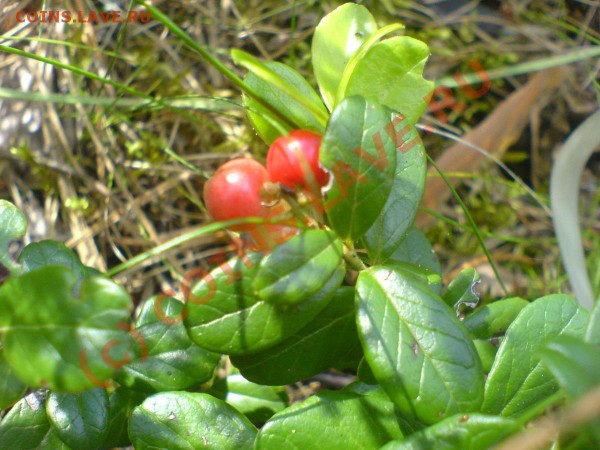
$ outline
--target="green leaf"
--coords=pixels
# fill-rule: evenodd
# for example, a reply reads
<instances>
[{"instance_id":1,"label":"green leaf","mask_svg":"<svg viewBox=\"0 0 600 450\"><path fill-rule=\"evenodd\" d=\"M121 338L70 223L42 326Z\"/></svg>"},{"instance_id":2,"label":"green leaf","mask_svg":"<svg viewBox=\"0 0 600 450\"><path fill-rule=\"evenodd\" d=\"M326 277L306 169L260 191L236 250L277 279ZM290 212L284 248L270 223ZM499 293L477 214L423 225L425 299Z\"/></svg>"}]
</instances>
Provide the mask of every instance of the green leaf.
<instances>
[{"instance_id":1,"label":"green leaf","mask_svg":"<svg viewBox=\"0 0 600 450\"><path fill-rule=\"evenodd\" d=\"M510 325L515 319L524 307L530 303L525 300L517 297L500 300L490 303L482 307L478 308L466 317L463 322L464 325L473 337L479 339L488 339L499 336L504 334Z\"/></svg>"},{"instance_id":2,"label":"green leaf","mask_svg":"<svg viewBox=\"0 0 600 450\"><path fill-rule=\"evenodd\" d=\"M120 387L113 391L109 398L108 420L106 438L100 448L126 447L130 445L131 443L128 433L129 419L134 408L143 402L147 396L143 393L131 390L127 388Z\"/></svg>"},{"instance_id":3,"label":"green leaf","mask_svg":"<svg viewBox=\"0 0 600 450\"><path fill-rule=\"evenodd\" d=\"M46 401L46 412L51 425L61 440L71 447L79 450L96 449L100 447L107 435L108 413L108 396L104 389L97 388L74 394L51 392Z\"/></svg>"},{"instance_id":4,"label":"green leaf","mask_svg":"<svg viewBox=\"0 0 600 450\"><path fill-rule=\"evenodd\" d=\"M14 240L19 238L25 235L27 228L27 222L23 213L14 205L6 200L0 199L0 263L7 267L10 270L14 269L15 267L8 251L9 244Z\"/></svg>"},{"instance_id":5,"label":"green leaf","mask_svg":"<svg viewBox=\"0 0 600 450\"><path fill-rule=\"evenodd\" d=\"M471 308L475 308L479 301L479 296L475 291L475 286L480 283L480 277L476 270L471 268L468 268L461 271L450 283L446 291L443 295L443 300L458 313L460 311L461 305L465 305Z\"/></svg>"},{"instance_id":6,"label":"green leaf","mask_svg":"<svg viewBox=\"0 0 600 450\"><path fill-rule=\"evenodd\" d=\"M581 339L570 336L563 335L553 339L541 350L541 358L543 362L550 370L558 382L560 386L574 398L579 397L592 388L600 384L600 363L599 350L597 345L584 342Z\"/></svg>"},{"instance_id":7,"label":"green leaf","mask_svg":"<svg viewBox=\"0 0 600 450\"><path fill-rule=\"evenodd\" d=\"M578 337L583 336L589 315L587 311L579 307L576 300L566 295L558 294L543 297L531 303L521 310L517 318L512 322L500 347L486 382L484 403L481 411L485 413L496 414L508 417L516 416L538 402L546 398L559 389L549 370L540 362L540 354L549 339L563 334Z\"/></svg>"},{"instance_id":8,"label":"green leaf","mask_svg":"<svg viewBox=\"0 0 600 450\"><path fill-rule=\"evenodd\" d=\"M324 230L308 230L294 237L281 245L277 246L274 251L262 259L254 281L254 289L260 299L276 305L289 306L303 301L323 287L343 262L343 253L342 244L333 232Z\"/></svg>"},{"instance_id":9,"label":"green leaf","mask_svg":"<svg viewBox=\"0 0 600 450\"><path fill-rule=\"evenodd\" d=\"M394 182L397 156L396 145L392 130L391 113L386 108L370 103L359 97L344 99L333 112L321 145L320 161L332 174L334 179L332 187L326 193L325 209L332 227L342 239L350 238L354 240L365 234L382 212L389 196Z\"/></svg>"},{"instance_id":10,"label":"green leaf","mask_svg":"<svg viewBox=\"0 0 600 450\"><path fill-rule=\"evenodd\" d=\"M498 348L498 344L491 341L492 340L475 339L474 338L473 343L481 360L484 373L488 374L492 368Z\"/></svg>"},{"instance_id":11,"label":"green leaf","mask_svg":"<svg viewBox=\"0 0 600 450\"><path fill-rule=\"evenodd\" d=\"M422 41L406 36L398 36L381 41L372 46L356 65L350 77L345 93L345 97L358 95L374 103L384 105L399 113L411 124L415 124L419 119L425 110L434 87L434 83L424 79L422 74L426 61L430 54L428 46Z\"/></svg>"},{"instance_id":12,"label":"green leaf","mask_svg":"<svg viewBox=\"0 0 600 450\"><path fill-rule=\"evenodd\" d=\"M404 440L391 442L381 448L381 450L421 450L425 449L446 450L483 450L491 448L505 438L519 429L518 425L511 420L505 418L474 413L466 415L460 414L448 418L434 425L413 434Z\"/></svg>"},{"instance_id":13,"label":"green leaf","mask_svg":"<svg viewBox=\"0 0 600 450\"><path fill-rule=\"evenodd\" d=\"M408 232L405 238L390 256L391 262L405 262L426 268L439 275L442 273L439 260L431 244L423 232L416 228L412 228Z\"/></svg>"},{"instance_id":14,"label":"green leaf","mask_svg":"<svg viewBox=\"0 0 600 450\"><path fill-rule=\"evenodd\" d=\"M222 266L214 270L194 287L186 305L188 314L184 322L190 336L197 345L212 351L229 354L242 354L260 351L274 345L292 335L313 319L329 302L334 292L343 280L344 272L341 268L335 271L327 283L316 293L301 303L285 308L260 300L254 292L253 283L259 268L260 254L250 254L241 258L234 258Z\"/></svg>"},{"instance_id":15,"label":"green leaf","mask_svg":"<svg viewBox=\"0 0 600 450\"><path fill-rule=\"evenodd\" d=\"M18 258L18 262L24 266L25 270L30 271L42 267L50 265L56 265L70 268L75 274L79 281L88 276L88 271L74 251L70 249L60 242L49 240L44 240L39 242L29 244L23 249Z\"/></svg>"},{"instance_id":16,"label":"green leaf","mask_svg":"<svg viewBox=\"0 0 600 450\"><path fill-rule=\"evenodd\" d=\"M133 411L129 431L133 445L137 450L152 449L186 450L195 449L233 450L251 449L256 435L256 429L248 419L228 404L207 394L182 392L161 392L148 398Z\"/></svg>"},{"instance_id":17,"label":"green leaf","mask_svg":"<svg viewBox=\"0 0 600 450\"><path fill-rule=\"evenodd\" d=\"M406 235L410 232L415 239L415 232L410 230L416 216L424 191L427 169L425 149L416 129L397 115L392 122L397 149L397 159L396 170L391 191L381 214L367 232L365 236L365 243L372 263L382 263L393 257L396 251L402 243L410 240ZM422 244L422 240L413 243L407 243L406 246ZM432 256L429 252L425 252L424 259Z\"/></svg>"},{"instance_id":18,"label":"green leaf","mask_svg":"<svg viewBox=\"0 0 600 450\"><path fill-rule=\"evenodd\" d=\"M27 387L17 376L4 359L3 350L4 349L0 348L0 411L12 405L20 399L25 394Z\"/></svg>"},{"instance_id":19,"label":"green leaf","mask_svg":"<svg viewBox=\"0 0 600 450\"><path fill-rule=\"evenodd\" d=\"M227 377L227 393L225 398L226 402L233 406L255 424L260 425L264 424L272 415L286 408L287 404L287 396L283 387L279 387L265 386L253 383L247 380L240 374L232 374Z\"/></svg>"},{"instance_id":20,"label":"green leaf","mask_svg":"<svg viewBox=\"0 0 600 450\"><path fill-rule=\"evenodd\" d=\"M245 78L244 82L276 109L281 112L296 129L306 129L322 134L325 129L324 124L329 115L319 96L305 78L292 68L282 63L276 62L266 62L260 65L263 71L258 70L252 71L253 67L247 67L251 70ZM244 95L244 105L248 110L248 116L259 136L269 145L283 133L276 127L268 119L264 119L273 114L256 100ZM285 83L290 91L295 93L292 97L280 89L277 83L272 82L274 77L278 83ZM238 54L240 50L232 50L232 53Z\"/></svg>"},{"instance_id":21,"label":"green leaf","mask_svg":"<svg viewBox=\"0 0 600 450\"><path fill-rule=\"evenodd\" d=\"M358 327L366 358L376 378L402 412L430 425L454 414L479 410L483 397L483 375L481 363L468 334L451 309L421 281L406 273L386 266L376 266L360 273L357 281Z\"/></svg>"},{"instance_id":22,"label":"green leaf","mask_svg":"<svg viewBox=\"0 0 600 450\"><path fill-rule=\"evenodd\" d=\"M70 269L60 266L45 266L16 277L9 277L0 288L0 315L3 334L4 357L20 379L33 387L47 387L74 392L101 385L112 376L115 369L132 357L133 343L126 330L132 305L129 295L124 289L109 279L97 277L85 279L81 285L79 297L75 297L72 292L77 277Z\"/></svg>"},{"instance_id":23,"label":"green leaf","mask_svg":"<svg viewBox=\"0 0 600 450\"><path fill-rule=\"evenodd\" d=\"M274 415L258 433L254 449L259 450L301 449L306 450L318 450L377 449L390 440L402 438L402 434L396 419L397 415L394 405L379 387L355 384L340 391L334 392L323 392L309 398L300 404L294 405Z\"/></svg>"},{"instance_id":24,"label":"green leaf","mask_svg":"<svg viewBox=\"0 0 600 450\"><path fill-rule=\"evenodd\" d=\"M51 427L47 417L45 408L46 396L46 392L42 391L37 391L28 395L17 403L4 417L0 423L0 448L4 449L17 450L35 449L40 450L69 450L68 446L62 442L56 433Z\"/></svg>"},{"instance_id":25,"label":"green leaf","mask_svg":"<svg viewBox=\"0 0 600 450\"><path fill-rule=\"evenodd\" d=\"M176 299L160 295L149 299L143 304L139 315L135 322L135 330L132 334L142 350L141 357L125 365L119 373L117 379L120 384L134 389L153 392L169 390L182 390L196 386L210 379L220 358L220 354L207 351L199 347L191 340L183 323L184 305Z\"/></svg>"},{"instance_id":26,"label":"green leaf","mask_svg":"<svg viewBox=\"0 0 600 450\"><path fill-rule=\"evenodd\" d=\"M377 25L372 15L364 6L351 3L346 3L327 15L319 22L312 39L312 61L315 75L323 98L330 111L334 109L337 90L345 68L350 59L362 45L377 29Z\"/></svg>"},{"instance_id":27,"label":"green leaf","mask_svg":"<svg viewBox=\"0 0 600 450\"><path fill-rule=\"evenodd\" d=\"M600 301L597 301L594 306L590 314L588 326L586 332L585 340L588 342L600 345Z\"/></svg>"},{"instance_id":28,"label":"green leaf","mask_svg":"<svg viewBox=\"0 0 600 450\"><path fill-rule=\"evenodd\" d=\"M267 385L286 385L315 375L334 366L337 362L356 349L359 345L354 317L354 289L349 287L341 287L337 291L330 302L310 323L290 337L275 346L260 352L232 357L232 362L248 380Z\"/></svg>"}]
</instances>

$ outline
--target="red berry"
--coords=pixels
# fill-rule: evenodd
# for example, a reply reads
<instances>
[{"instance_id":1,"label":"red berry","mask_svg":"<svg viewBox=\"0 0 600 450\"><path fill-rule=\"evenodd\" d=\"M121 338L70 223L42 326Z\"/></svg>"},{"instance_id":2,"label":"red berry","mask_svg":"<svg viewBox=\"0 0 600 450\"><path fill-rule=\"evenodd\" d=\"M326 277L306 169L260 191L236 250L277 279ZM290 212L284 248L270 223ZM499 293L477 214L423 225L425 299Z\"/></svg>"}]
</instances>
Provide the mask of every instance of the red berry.
<instances>
[{"instance_id":1,"label":"red berry","mask_svg":"<svg viewBox=\"0 0 600 450\"><path fill-rule=\"evenodd\" d=\"M222 165L216 172L213 177L206 182L203 195L207 210L215 220L220 221L249 217L267 217L268 209L264 204L265 200L261 195L263 184L269 180L269 175L265 167L256 161L251 159L240 158L232 160ZM229 228L235 231L251 231L257 225L251 224L241 224Z\"/></svg>"},{"instance_id":2,"label":"red berry","mask_svg":"<svg viewBox=\"0 0 600 450\"><path fill-rule=\"evenodd\" d=\"M270 147L267 157L267 169L272 181L292 189L300 187L310 191L314 191L328 183L329 175L319 164L319 150L321 143L321 136L314 132L303 130L294 130L287 135L283 135L277 138Z\"/></svg>"}]
</instances>

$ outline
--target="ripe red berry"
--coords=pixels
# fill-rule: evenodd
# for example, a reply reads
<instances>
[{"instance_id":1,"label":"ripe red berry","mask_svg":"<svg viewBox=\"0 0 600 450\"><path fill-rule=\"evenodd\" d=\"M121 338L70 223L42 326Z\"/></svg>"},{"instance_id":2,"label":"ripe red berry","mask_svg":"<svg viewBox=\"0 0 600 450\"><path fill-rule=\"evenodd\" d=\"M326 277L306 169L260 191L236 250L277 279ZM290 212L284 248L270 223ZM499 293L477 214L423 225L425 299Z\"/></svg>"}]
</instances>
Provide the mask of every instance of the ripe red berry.
<instances>
[{"instance_id":1,"label":"ripe red berry","mask_svg":"<svg viewBox=\"0 0 600 450\"><path fill-rule=\"evenodd\" d=\"M272 181L288 188L295 189L300 187L310 191L314 191L328 183L329 175L319 164L319 150L321 143L321 135L305 130L294 130L287 135L283 135L277 138L270 147L267 157L267 169Z\"/></svg>"},{"instance_id":2,"label":"ripe red berry","mask_svg":"<svg viewBox=\"0 0 600 450\"><path fill-rule=\"evenodd\" d=\"M265 200L261 194L263 184L269 180L269 175L264 166L252 159L239 158L230 161L222 165L216 172L212 178L207 181L204 187L203 197L208 211L215 220L222 221L247 217L267 217L268 209L264 204ZM251 231L257 225L251 224L240 224L230 228L235 231Z\"/></svg>"}]
</instances>

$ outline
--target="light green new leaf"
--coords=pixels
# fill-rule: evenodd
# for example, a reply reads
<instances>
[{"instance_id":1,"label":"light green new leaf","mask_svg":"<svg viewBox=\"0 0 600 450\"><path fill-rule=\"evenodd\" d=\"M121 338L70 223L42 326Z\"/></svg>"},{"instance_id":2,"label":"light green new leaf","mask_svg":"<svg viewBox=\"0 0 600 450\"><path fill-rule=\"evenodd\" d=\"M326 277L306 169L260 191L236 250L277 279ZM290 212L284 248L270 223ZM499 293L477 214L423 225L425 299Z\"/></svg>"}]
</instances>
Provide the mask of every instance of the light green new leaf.
<instances>
[{"instance_id":1,"label":"light green new leaf","mask_svg":"<svg viewBox=\"0 0 600 450\"><path fill-rule=\"evenodd\" d=\"M555 392L559 388L551 373L541 362L541 351L550 339L560 335L583 337L589 314L586 310L580 307L575 299L567 295L557 294L543 297L526 306L508 328L506 335L498 351L492 368L486 381L484 402L482 406L482 412L510 417L516 416Z\"/></svg>"},{"instance_id":2,"label":"light green new leaf","mask_svg":"<svg viewBox=\"0 0 600 450\"><path fill-rule=\"evenodd\" d=\"M321 20L314 33L312 41L312 60L314 71L322 97L330 111L334 109L337 90L345 68L350 59L362 45L377 29L377 25L372 15L364 6L351 3L346 3L336 9Z\"/></svg>"},{"instance_id":3,"label":"light green new leaf","mask_svg":"<svg viewBox=\"0 0 600 450\"><path fill-rule=\"evenodd\" d=\"M294 405L274 415L259 432L254 449L259 450L279 450L283 449L320 450L377 449L388 441L402 437L394 405L380 388L357 383L337 392L323 392L309 398L300 404Z\"/></svg>"},{"instance_id":4,"label":"light green new leaf","mask_svg":"<svg viewBox=\"0 0 600 450\"><path fill-rule=\"evenodd\" d=\"M223 401L207 394L178 391L159 393L148 398L133 411L129 431L133 445L138 450L160 449L179 450L228 450L251 449L256 435L256 429L249 420L238 411Z\"/></svg>"},{"instance_id":5,"label":"light green new leaf","mask_svg":"<svg viewBox=\"0 0 600 450\"><path fill-rule=\"evenodd\" d=\"M406 36L400 36L387 39L375 44L357 64L352 73L344 97L359 95L374 103L385 105L394 111L399 112L410 124L415 124L419 119L427 107L429 99L434 87L434 83L423 78L422 73L427 59L430 54L428 46L422 41Z\"/></svg>"},{"instance_id":6,"label":"light green new leaf","mask_svg":"<svg viewBox=\"0 0 600 450\"><path fill-rule=\"evenodd\" d=\"M405 272L386 266L375 266L360 273L356 286L358 311L357 322L366 358L375 377L403 413L427 424L435 423L454 414L477 411L483 399L484 378L481 363L471 340L453 311L425 283Z\"/></svg>"}]
</instances>

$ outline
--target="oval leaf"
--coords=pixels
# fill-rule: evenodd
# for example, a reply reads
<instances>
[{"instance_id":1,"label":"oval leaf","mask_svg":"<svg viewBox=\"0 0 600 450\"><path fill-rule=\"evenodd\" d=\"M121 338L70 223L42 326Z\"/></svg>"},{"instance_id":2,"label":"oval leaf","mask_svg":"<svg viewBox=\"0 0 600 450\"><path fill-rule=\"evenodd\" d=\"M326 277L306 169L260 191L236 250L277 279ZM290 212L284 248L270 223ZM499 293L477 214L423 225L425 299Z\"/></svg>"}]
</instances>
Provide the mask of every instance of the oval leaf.
<instances>
[{"instance_id":1,"label":"oval leaf","mask_svg":"<svg viewBox=\"0 0 600 450\"><path fill-rule=\"evenodd\" d=\"M13 407L4 417L0 423L0 448L5 449L67 450L70 448L59 439L55 431L51 427L46 414L45 404L46 400L46 393L43 391L37 391L28 395L16 404Z\"/></svg>"},{"instance_id":2,"label":"oval leaf","mask_svg":"<svg viewBox=\"0 0 600 450\"><path fill-rule=\"evenodd\" d=\"M28 244L22 251L19 256L18 261L28 271L38 268L50 265L58 265L70 268L76 275L79 281L88 275L86 267L82 263L74 251L58 241L44 240L39 242Z\"/></svg>"},{"instance_id":3,"label":"oval leaf","mask_svg":"<svg viewBox=\"0 0 600 450\"><path fill-rule=\"evenodd\" d=\"M321 94L329 110L334 109L337 90L345 67L350 59L362 45L377 29L377 25L372 15L364 6L351 3L346 3L333 11L320 21L314 33L312 41L312 60L315 76L317 80Z\"/></svg>"},{"instance_id":4,"label":"oval leaf","mask_svg":"<svg viewBox=\"0 0 600 450\"><path fill-rule=\"evenodd\" d=\"M548 369L540 362L540 354L549 339L561 335L583 337L589 315L587 311L579 307L576 300L566 295L558 294L543 297L526 306L510 326L498 351L493 365L486 382L484 402L482 406L482 412L510 417L518 415L536 403L546 398L557 390L558 386Z\"/></svg>"},{"instance_id":5,"label":"oval leaf","mask_svg":"<svg viewBox=\"0 0 600 450\"><path fill-rule=\"evenodd\" d=\"M394 405L379 387L355 384L337 392L324 392L311 397L300 404L294 405L274 415L259 432L255 445L255 450L310 449L346 450L351 449L377 449L390 440L401 438L402 434L397 421ZM325 432L324 424L329 424L334 432Z\"/></svg>"},{"instance_id":6,"label":"oval leaf","mask_svg":"<svg viewBox=\"0 0 600 450\"><path fill-rule=\"evenodd\" d=\"M135 408L131 419L130 434L133 445L137 450L162 448L172 450L208 449L221 450L251 449L257 431L248 419L228 404L207 394L182 392L166 392L153 395L148 398L139 406Z\"/></svg>"},{"instance_id":7,"label":"oval leaf","mask_svg":"<svg viewBox=\"0 0 600 450\"><path fill-rule=\"evenodd\" d=\"M354 289L347 287L341 287L330 302L308 325L277 345L261 352L233 357L232 362L248 380L267 385L286 385L315 375L332 367L359 346L354 317Z\"/></svg>"},{"instance_id":8,"label":"oval leaf","mask_svg":"<svg viewBox=\"0 0 600 450\"><path fill-rule=\"evenodd\" d=\"M365 243L372 263L383 263L394 255L399 246L408 239L407 235L415 219L424 191L427 169L426 155L424 147L417 130L411 125L402 116L396 115L392 121L392 127L397 148L397 158L396 169L391 192L380 215L365 235Z\"/></svg>"},{"instance_id":9,"label":"oval leaf","mask_svg":"<svg viewBox=\"0 0 600 450\"><path fill-rule=\"evenodd\" d=\"M92 389L76 394L51 392L46 403L46 410L49 421L61 440L71 447L82 450L99 448L107 436L108 428L108 397L105 389Z\"/></svg>"},{"instance_id":10,"label":"oval leaf","mask_svg":"<svg viewBox=\"0 0 600 450\"><path fill-rule=\"evenodd\" d=\"M422 41L406 36L397 36L376 43L357 64L351 74L344 97L358 95L374 103L384 105L399 113L411 124L415 124L419 119L427 107L434 85L433 81L425 80L422 75L425 64L430 54L428 46Z\"/></svg>"},{"instance_id":11,"label":"oval leaf","mask_svg":"<svg viewBox=\"0 0 600 450\"><path fill-rule=\"evenodd\" d=\"M245 83L276 109L284 114L288 121L297 129L311 130L321 134L324 132L324 126L311 110L279 89L275 84L251 71L245 78ZM292 68L280 62L266 62L262 64L291 89L305 102L310 102L313 109L319 111L321 117L327 117L328 114L319 96L305 78ZM244 95L244 105L248 110L248 116L258 134L269 146L275 139L281 135L281 131L272 125L265 117L274 114L256 100Z\"/></svg>"},{"instance_id":12,"label":"oval leaf","mask_svg":"<svg viewBox=\"0 0 600 450\"><path fill-rule=\"evenodd\" d=\"M404 440L390 442L380 450L420 450L425 449L448 450L481 450L491 448L505 438L519 429L519 425L508 419L495 416L488 416L480 414L459 414L413 434Z\"/></svg>"},{"instance_id":13,"label":"oval leaf","mask_svg":"<svg viewBox=\"0 0 600 450\"><path fill-rule=\"evenodd\" d=\"M504 334L510 325L518 315L522 309L530 303L525 300L517 297L500 300L490 303L480 308L478 308L464 319L463 324L474 338L481 339L488 339L499 336Z\"/></svg>"},{"instance_id":14,"label":"oval leaf","mask_svg":"<svg viewBox=\"0 0 600 450\"><path fill-rule=\"evenodd\" d=\"M333 232L322 230L309 230L276 247L274 251L262 259L254 281L254 288L260 299L276 305L291 305L301 302L319 290L331 277L343 261L342 244Z\"/></svg>"},{"instance_id":15,"label":"oval leaf","mask_svg":"<svg viewBox=\"0 0 600 450\"><path fill-rule=\"evenodd\" d=\"M463 270L450 282L446 291L443 295L443 300L458 313L461 312L461 305L465 305L471 308L475 308L479 301L479 296L475 290L476 285L480 283L480 277L477 271L471 267Z\"/></svg>"},{"instance_id":16,"label":"oval leaf","mask_svg":"<svg viewBox=\"0 0 600 450\"><path fill-rule=\"evenodd\" d=\"M60 266L46 266L6 280L0 288L0 317L7 321L3 336L4 356L17 375L31 387L46 387L74 392L101 385L113 375L114 370L133 356L134 344L122 325L128 323L132 304L129 296L123 288L109 279L97 277L84 279L78 297L73 296L73 288L77 280L75 275L70 269Z\"/></svg>"},{"instance_id":17,"label":"oval leaf","mask_svg":"<svg viewBox=\"0 0 600 450\"><path fill-rule=\"evenodd\" d=\"M392 268L380 266L361 272L357 280L358 326L366 358L376 378L403 413L416 418L424 423L431 424L457 413L478 410L483 398L483 374L480 360L468 334L451 309L423 283L417 279Z\"/></svg>"},{"instance_id":18,"label":"oval leaf","mask_svg":"<svg viewBox=\"0 0 600 450\"><path fill-rule=\"evenodd\" d=\"M370 103L359 97L352 97L342 101L332 114L321 147L320 161L332 174L334 179L332 187L326 193L325 209L332 227L342 239L350 238L354 240L365 234L382 212L394 183L397 153L390 111L383 107Z\"/></svg>"},{"instance_id":19,"label":"oval leaf","mask_svg":"<svg viewBox=\"0 0 600 450\"><path fill-rule=\"evenodd\" d=\"M197 345L212 351L234 355L260 351L274 345L290 336L303 327L319 313L328 303L345 276L341 267L336 270L326 284L316 293L299 304L285 308L260 300L254 292L253 285L254 279L259 268L260 255L250 254L241 258L234 258L210 273L194 287L186 305L188 314L184 322L190 336Z\"/></svg>"}]
</instances>

